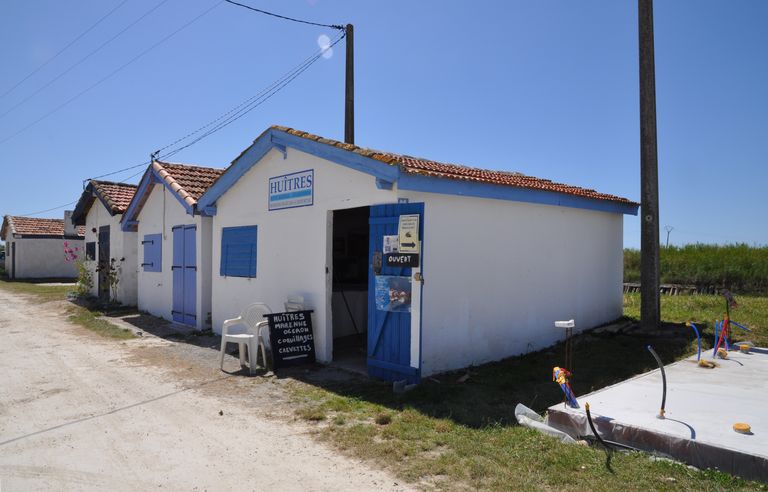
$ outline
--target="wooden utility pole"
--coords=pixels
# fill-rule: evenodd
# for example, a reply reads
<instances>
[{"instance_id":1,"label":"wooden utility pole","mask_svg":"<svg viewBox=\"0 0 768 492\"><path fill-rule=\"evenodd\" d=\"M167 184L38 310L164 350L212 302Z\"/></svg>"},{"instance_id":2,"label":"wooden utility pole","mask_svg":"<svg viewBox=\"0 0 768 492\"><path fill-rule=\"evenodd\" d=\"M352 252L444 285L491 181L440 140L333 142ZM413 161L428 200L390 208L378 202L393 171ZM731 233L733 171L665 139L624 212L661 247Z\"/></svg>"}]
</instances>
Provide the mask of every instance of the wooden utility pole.
<instances>
[{"instance_id":1,"label":"wooden utility pole","mask_svg":"<svg viewBox=\"0 0 768 492\"><path fill-rule=\"evenodd\" d=\"M660 305L659 282L660 278L659 257L658 168L657 147L654 44L653 23L653 0L638 0L639 57L641 157L641 327L645 329L656 329L660 321Z\"/></svg>"},{"instance_id":2,"label":"wooden utility pole","mask_svg":"<svg viewBox=\"0 0 768 492\"><path fill-rule=\"evenodd\" d=\"M345 143L354 144L354 29L352 24L347 24L345 28L346 36L346 60L345 95Z\"/></svg>"}]
</instances>

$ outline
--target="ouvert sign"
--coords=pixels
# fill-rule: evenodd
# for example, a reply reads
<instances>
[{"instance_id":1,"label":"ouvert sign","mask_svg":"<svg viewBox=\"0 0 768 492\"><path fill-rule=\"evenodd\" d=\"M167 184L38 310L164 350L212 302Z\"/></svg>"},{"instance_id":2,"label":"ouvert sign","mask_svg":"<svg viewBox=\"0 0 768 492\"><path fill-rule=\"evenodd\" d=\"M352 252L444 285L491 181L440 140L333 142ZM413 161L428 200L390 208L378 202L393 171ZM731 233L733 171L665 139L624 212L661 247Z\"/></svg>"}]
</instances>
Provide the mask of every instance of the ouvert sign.
<instances>
[{"instance_id":1,"label":"ouvert sign","mask_svg":"<svg viewBox=\"0 0 768 492\"><path fill-rule=\"evenodd\" d=\"M313 205L314 189L314 170L306 170L279 176L269 178L269 199L268 210L276 210L300 207Z\"/></svg>"}]
</instances>

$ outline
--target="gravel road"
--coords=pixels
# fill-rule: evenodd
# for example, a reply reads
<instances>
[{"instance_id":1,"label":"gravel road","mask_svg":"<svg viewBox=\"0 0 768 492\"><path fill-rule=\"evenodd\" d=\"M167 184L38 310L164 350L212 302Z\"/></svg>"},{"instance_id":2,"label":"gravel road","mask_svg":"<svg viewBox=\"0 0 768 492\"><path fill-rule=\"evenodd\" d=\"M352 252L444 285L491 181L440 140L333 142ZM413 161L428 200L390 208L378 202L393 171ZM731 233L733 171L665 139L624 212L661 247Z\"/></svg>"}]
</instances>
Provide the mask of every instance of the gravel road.
<instances>
[{"instance_id":1,"label":"gravel road","mask_svg":"<svg viewBox=\"0 0 768 492\"><path fill-rule=\"evenodd\" d=\"M41 304L29 298L0 290L0 491L41 490L333 490L404 490L408 488L386 473L339 454L312 439L301 424L268 417L267 413L289 412L287 399L275 384L241 376L229 376L215 369L215 361L200 369L183 354L174 359L174 354L190 348L152 336L122 342L102 338L65 320L65 302ZM227 368L237 369L236 358L228 357ZM208 358L216 352L207 350L204 356Z\"/></svg>"}]
</instances>

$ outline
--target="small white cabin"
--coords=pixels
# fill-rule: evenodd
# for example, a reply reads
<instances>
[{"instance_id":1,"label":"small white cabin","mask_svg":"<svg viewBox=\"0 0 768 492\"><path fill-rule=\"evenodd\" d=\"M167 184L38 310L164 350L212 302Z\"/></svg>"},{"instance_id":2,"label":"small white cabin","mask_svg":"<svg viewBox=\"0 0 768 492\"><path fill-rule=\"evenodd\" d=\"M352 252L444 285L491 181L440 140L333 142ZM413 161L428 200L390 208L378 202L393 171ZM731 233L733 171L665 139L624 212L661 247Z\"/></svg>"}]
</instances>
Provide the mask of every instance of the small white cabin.
<instances>
[{"instance_id":1,"label":"small white cabin","mask_svg":"<svg viewBox=\"0 0 768 492\"><path fill-rule=\"evenodd\" d=\"M136 185L104 181L90 180L83 192L72 214L72 222L76 225L84 227L86 266L90 272L92 283L90 294L104 301L114 300L126 306L135 306L137 302L137 232L125 231L121 229L120 222L137 189Z\"/></svg>"},{"instance_id":2,"label":"small white cabin","mask_svg":"<svg viewBox=\"0 0 768 492\"><path fill-rule=\"evenodd\" d=\"M122 220L122 231L135 231L137 235L138 253L138 306L139 310L202 330L210 328L211 304L211 217L201 215L197 208L197 200L222 173L220 169L154 161L145 172Z\"/></svg>"},{"instance_id":3,"label":"small white cabin","mask_svg":"<svg viewBox=\"0 0 768 492\"><path fill-rule=\"evenodd\" d=\"M247 304L261 300L279 312L288 296L301 295L313 312L315 354L321 362L358 357L372 376L390 380L416 381L427 375L496 360L549 346L564 335L552 325L555 320L575 318L579 330L614 320L622 315L623 214L636 214L638 204L624 198L511 172L484 170L363 148L276 125L259 136L197 201L196 209L212 217L212 302L214 331L220 332L223 320L237 315Z\"/></svg>"},{"instance_id":4,"label":"small white cabin","mask_svg":"<svg viewBox=\"0 0 768 492\"><path fill-rule=\"evenodd\" d=\"M83 228L74 226L69 219L70 211L65 211L65 219L51 219L5 215L0 232L0 237L6 244L5 270L10 279L74 279L78 275L75 261L83 252ZM65 247L72 252L65 255Z\"/></svg>"}]
</instances>

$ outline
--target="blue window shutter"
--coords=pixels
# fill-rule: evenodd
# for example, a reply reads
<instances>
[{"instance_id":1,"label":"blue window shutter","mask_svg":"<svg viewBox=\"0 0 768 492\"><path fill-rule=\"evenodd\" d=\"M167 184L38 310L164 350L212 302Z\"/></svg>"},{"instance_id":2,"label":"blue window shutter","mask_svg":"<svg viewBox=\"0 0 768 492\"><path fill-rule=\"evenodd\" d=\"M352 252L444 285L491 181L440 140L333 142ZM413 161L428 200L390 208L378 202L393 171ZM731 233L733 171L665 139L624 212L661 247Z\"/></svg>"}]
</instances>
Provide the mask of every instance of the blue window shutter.
<instances>
[{"instance_id":1,"label":"blue window shutter","mask_svg":"<svg viewBox=\"0 0 768 492\"><path fill-rule=\"evenodd\" d=\"M147 234L142 241L143 251L143 260L141 264L145 272L162 272L162 234Z\"/></svg>"},{"instance_id":2,"label":"blue window shutter","mask_svg":"<svg viewBox=\"0 0 768 492\"><path fill-rule=\"evenodd\" d=\"M242 226L240 227L228 227L222 229L220 272L220 276L251 277L256 277L257 241L257 226Z\"/></svg>"}]
</instances>

